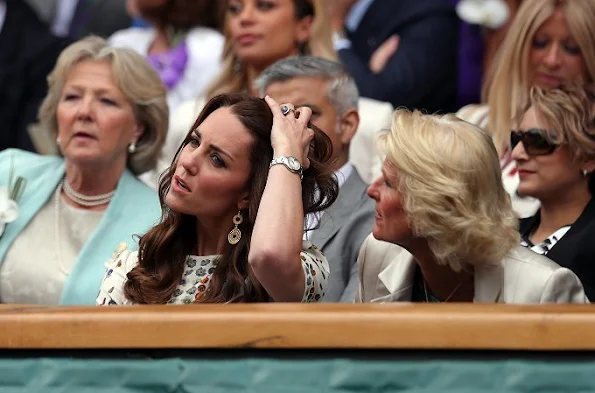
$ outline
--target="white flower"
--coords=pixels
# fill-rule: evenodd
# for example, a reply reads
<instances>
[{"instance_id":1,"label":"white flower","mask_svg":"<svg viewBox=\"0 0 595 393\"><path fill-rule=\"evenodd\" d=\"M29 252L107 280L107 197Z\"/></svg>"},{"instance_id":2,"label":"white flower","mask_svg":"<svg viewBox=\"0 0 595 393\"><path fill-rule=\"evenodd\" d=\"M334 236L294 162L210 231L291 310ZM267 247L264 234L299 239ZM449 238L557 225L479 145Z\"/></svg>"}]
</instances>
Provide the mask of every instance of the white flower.
<instances>
[{"instance_id":1,"label":"white flower","mask_svg":"<svg viewBox=\"0 0 595 393\"><path fill-rule=\"evenodd\" d=\"M9 194L7 188L3 186L0 186L0 237L4 232L6 224L10 223L17 219L19 212L17 203L13 200L9 198Z\"/></svg>"},{"instance_id":2,"label":"white flower","mask_svg":"<svg viewBox=\"0 0 595 393\"><path fill-rule=\"evenodd\" d=\"M468 23L482 25L494 29L501 27L509 18L509 10L507 4L502 0L461 0L456 7L457 15L463 20Z\"/></svg>"}]
</instances>

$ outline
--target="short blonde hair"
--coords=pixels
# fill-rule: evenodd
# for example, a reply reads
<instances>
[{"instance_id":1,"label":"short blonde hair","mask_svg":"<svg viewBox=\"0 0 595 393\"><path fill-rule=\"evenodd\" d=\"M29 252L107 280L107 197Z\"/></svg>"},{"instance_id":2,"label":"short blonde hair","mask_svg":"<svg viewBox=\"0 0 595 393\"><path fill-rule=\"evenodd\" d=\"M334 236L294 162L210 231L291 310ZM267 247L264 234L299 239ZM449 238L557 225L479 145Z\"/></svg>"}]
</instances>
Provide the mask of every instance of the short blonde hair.
<instances>
[{"instance_id":1,"label":"short blonde hair","mask_svg":"<svg viewBox=\"0 0 595 393\"><path fill-rule=\"evenodd\" d=\"M595 160L595 89L591 86L563 86L559 88L548 90L534 86L530 92L530 104L537 112L539 117L547 126L548 140L556 144L567 145L570 157L577 162Z\"/></svg>"},{"instance_id":2,"label":"short blonde hair","mask_svg":"<svg viewBox=\"0 0 595 393\"><path fill-rule=\"evenodd\" d=\"M207 98L211 98L219 94L238 93L251 93L252 86L249 86L247 71L246 67L237 56L233 49L233 43L227 25L227 18L224 31L225 35L225 40L223 52L222 71L209 87L207 93ZM331 37L331 31L326 10L326 0L291 0L294 1L311 1L314 12L314 16L311 29L311 38L305 45L303 54L324 58L328 60L337 61L337 55L333 48Z\"/></svg>"},{"instance_id":3,"label":"short blonde hair","mask_svg":"<svg viewBox=\"0 0 595 393\"><path fill-rule=\"evenodd\" d=\"M415 236L425 238L438 262L456 271L476 265L497 265L509 251L519 245L520 240L517 228L517 220L511 207L510 199L502 184L499 159L490 135L479 128L452 115L425 115L418 111L411 112L405 109L399 109L394 112L391 130L380 138L381 147L386 153L386 159L398 170L398 190L403 197L403 206Z\"/></svg>"},{"instance_id":4,"label":"short blonde hair","mask_svg":"<svg viewBox=\"0 0 595 393\"><path fill-rule=\"evenodd\" d=\"M589 78L585 83L595 81L595 0L523 0L517 13L511 24L501 48L486 79L482 96L489 106L489 120L488 129L494 138L494 142L500 154L504 151L509 144L509 134L519 110L527 105L529 98L528 63L529 54L534 36L539 27L551 17L557 9L561 9L567 20L571 32L581 50Z\"/></svg>"},{"instance_id":5,"label":"short blonde hair","mask_svg":"<svg viewBox=\"0 0 595 393\"><path fill-rule=\"evenodd\" d=\"M110 47L107 41L101 38L91 36L71 44L60 54L55 67L48 77L49 90L39 110L39 118L43 127L56 137L58 133L57 110L63 88L73 68L79 63L86 60L99 61L106 61L111 64L113 75L117 85L126 99L131 103L137 120L144 128L144 132L136 144L136 153L129 155L127 166L136 174L142 173L154 167L166 137L168 125L169 112L166 99L166 91L158 74L143 56L129 49Z\"/></svg>"}]
</instances>

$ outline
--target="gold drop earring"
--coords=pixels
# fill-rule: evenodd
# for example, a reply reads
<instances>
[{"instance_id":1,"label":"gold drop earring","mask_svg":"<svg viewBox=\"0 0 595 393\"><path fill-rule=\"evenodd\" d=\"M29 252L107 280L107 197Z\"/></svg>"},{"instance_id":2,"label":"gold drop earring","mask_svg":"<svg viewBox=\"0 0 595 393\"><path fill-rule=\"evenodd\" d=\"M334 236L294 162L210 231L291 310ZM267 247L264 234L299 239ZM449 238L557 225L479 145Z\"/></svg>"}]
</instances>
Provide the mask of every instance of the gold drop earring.
<instances>
[{"instance_id":1,"label":"gold drop earring","mask_svg":"<svg viewBox=\"0 0 595 393\"><path fill-rule=\"evenodd\" d=\"M233 218L233 222L235 226L229 233L228 236L228 240L229 244L233 245L237 244L240 240L242 235L240 230L238 227L243 221L243 217L240 210Z\"/></svg>"}]
</instances>

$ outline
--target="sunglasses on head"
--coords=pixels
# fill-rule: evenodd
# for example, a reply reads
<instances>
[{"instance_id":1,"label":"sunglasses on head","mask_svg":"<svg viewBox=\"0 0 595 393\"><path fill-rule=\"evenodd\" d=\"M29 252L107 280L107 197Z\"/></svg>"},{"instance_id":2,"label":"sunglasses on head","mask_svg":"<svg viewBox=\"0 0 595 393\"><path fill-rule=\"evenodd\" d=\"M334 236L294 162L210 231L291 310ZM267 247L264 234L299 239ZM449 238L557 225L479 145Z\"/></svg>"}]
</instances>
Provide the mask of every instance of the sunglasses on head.
<instances>
[{"instance_id":1,"label":"sunglasses on head","mask_svg":"<svg viewBox=\"0 0 595 393\"><path fill-rule=\"evenodd\" d=\"M526 131L511 131L510 141L511 143L511 149L515 148L519 142L521 142L527 155L533 156L550 154L559 146L548 141L546 131L539 129L533 128Z\"/></svg>"}]
</instances>

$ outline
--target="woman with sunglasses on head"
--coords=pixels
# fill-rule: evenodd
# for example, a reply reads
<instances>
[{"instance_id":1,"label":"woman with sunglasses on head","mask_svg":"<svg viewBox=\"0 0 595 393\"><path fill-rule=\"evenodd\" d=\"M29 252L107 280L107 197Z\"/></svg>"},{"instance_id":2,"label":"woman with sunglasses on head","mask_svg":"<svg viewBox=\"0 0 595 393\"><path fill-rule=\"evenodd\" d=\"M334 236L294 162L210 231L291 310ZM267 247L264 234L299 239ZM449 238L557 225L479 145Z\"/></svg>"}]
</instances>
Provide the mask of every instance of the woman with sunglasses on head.
<instances>
[{"instance_id":1,"label":"woman with sunglasses on head","mask_svg":"<svg viewBox=\"0 0 595 393\"><path fill-rule=\"evenodd\" d=\"M595 270L592 265L595 258L595 203L592 198L595 188L595 90L592 86L582 87L563 87L551 90L533 88L530 93L530 107L523 113L518 130L511 133L512 157L516 163L520 179L519 192L537 198L542 204L536 215L520 220L521 244L571 270L581 279L588 297L595 300Z\"/></svg>"}]
</instances>

